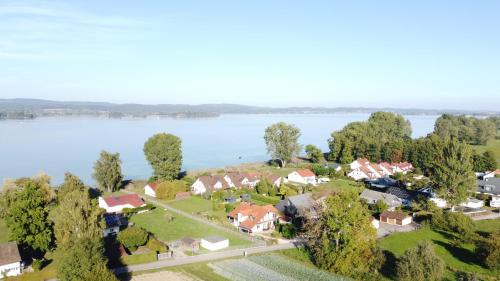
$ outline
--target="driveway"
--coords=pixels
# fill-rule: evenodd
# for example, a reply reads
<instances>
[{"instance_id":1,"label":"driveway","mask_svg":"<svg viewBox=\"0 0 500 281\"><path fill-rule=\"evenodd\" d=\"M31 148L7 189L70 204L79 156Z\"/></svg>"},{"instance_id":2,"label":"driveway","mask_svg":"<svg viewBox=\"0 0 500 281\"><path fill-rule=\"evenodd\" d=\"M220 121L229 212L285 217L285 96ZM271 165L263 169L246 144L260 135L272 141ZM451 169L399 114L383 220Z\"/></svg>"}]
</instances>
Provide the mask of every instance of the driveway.
<instances>
[{"instance_id":1,"label":"driveway","mask_svg":"<svg viewBox=\"0 0 500 281\"><path fill-rule=\"evenodd\" d=\"M377 235L379 238L384 237L396 232L408 232L413 231L419 228L419 225L414 222L411 223L411 224L403 226L394 225L385 223L380 223L380 225L378 229L377 230Z\"/></svg>"}]
</instances>

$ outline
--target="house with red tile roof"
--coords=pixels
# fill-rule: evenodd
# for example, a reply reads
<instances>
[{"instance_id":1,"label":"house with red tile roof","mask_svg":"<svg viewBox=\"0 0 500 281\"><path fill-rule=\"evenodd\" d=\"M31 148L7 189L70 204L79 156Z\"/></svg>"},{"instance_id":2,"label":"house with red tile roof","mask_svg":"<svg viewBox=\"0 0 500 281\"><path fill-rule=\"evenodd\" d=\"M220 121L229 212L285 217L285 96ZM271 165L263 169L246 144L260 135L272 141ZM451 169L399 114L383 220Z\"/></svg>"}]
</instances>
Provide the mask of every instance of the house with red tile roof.
<instances>
[{"instance_id":1,"label":"house with red tile roof","mask_svg":"<svg viewBox=\"0 0 500 281\"><path fill-rule=\"evenodd\" d=\"M256 233L274 229L276 220L278 219L278 211L275 207L271 205L259 206L252 203L243 202L238 205L235 209L228 214L229 221L241 231L251 233Z\"/></svg>"},{"instance_id":2,"label":"house with red tile roof","mask_svg":"<svg viewBox=\"0 0 500 281\"><path fill-rule=\"evenodd\" d=\"M157 198L156 197L156 192L157 186L160 184L157 182L152 182L154 183L150 183L145 186L144 189L145 194L149 196Z\"/></svg>"},{"instance_id":3,"label":"house with red tile roof","mask_svg":"<svg viewBox=\"0 0 500 281\"><path fill-rule=\"evenodd\" d=\"M113 195L105 197L99 197L98 199L99 207L105 209L107 213L119 213L123 212L123 209L128 208L130 209L142 207L146 205L144 201L136 194L125 194L123 195Z\"/></svg>"},{"instance_id":4,"label":"house with red tile roof","mask_svg":"<svg viewBox=\"0 0 500 281\"><path fill-rule=\"evenodd\" d=\"M307 169L302 169L292 172L287 176L288 180L288 181L297 183L306 184L311 184L315 185L317 183L316 176L311 170Z\"/></svg>"}]
</instances>

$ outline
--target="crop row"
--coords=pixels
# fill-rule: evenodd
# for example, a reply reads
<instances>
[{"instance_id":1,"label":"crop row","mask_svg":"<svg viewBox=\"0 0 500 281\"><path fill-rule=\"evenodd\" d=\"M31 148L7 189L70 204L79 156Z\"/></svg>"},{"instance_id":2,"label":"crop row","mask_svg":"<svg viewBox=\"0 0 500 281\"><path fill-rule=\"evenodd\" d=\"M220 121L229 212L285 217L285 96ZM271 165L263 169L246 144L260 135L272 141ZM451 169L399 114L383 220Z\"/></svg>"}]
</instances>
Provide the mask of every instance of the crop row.
<instances>
[{"instance_id":1,"label":"crop row","mask_svg":"<svg viewBox=\"0 0 500 281\"><path fill-rule=\"evenodd\" d=\"M247 259L238 259L234 260L227 260L209 264L214 270L214 272L230 280L239 281L296 281L296 279L285 276L279 273L267 268L250 261Z\"/></svg>"}]
</instances>

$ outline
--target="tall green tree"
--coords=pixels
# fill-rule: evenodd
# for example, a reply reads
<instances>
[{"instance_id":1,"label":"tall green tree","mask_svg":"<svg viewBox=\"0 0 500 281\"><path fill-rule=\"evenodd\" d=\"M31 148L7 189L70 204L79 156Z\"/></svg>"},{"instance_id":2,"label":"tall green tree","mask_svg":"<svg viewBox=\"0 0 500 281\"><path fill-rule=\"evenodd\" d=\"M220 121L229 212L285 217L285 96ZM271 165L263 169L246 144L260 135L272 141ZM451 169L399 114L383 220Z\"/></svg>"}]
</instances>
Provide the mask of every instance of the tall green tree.
<instances>
[{"instance_id":1,"label":"tall green tree","mask_svg":"<svg viewBox=\"0 0 500 281\"><path fill-rule=\"evenodd\" d=\"M72 174L73 173L66 172L64 182L59 186L57 194L58 198L59 202L60 201L69 193L75 190L83 191L85 189L85 185L84 184L77 176Z\"/></svg>"},{"instance_id":2,"label":"tall green tree","mask_svg":"<svg viewBox=\"0 0 500 281\"><path fill-rule=\"evenodd\" d=\"M490 150L488 150L481 154L477 153L473 153L473 168L475 172L479 172L492 171L496 169L497 165L497 163L494 152Z\"/></svg>"},{"instance_id":3,"label":"tall green tree","mask_svg":"<svg viewBox=\"0 0 500 281\"><path fill-rule=\"evenodd\" d=\"M181 142L180 138L171 134L160 133L155 135L148 139L144 146L144 151L146 158L152 167L153 169L153 178L156 180L164 180L168 181L178 178L182 164L182 155Z\"/></svg>"},{"instance_id":4,"label":"tall green tree","mask_svg":"<svg viewBox=\"0 0 500 281\"><path fill-rule=\"evenodd\" d=\"M36 250L44 252L51 248L52 236L52 225L48 219L50 201L45 192L41 183L30 179L24 179L17 188L7 191L5 200L2 201L2 210L5 212L1 215L5 220L10 232L10 238L15 241L32 250Z\"/></svg>"},{"instance_id":5,"label":"tall green tree","mask_svg":"<svg viewBox=\"0 0 500 281\"><path fill-rule=\"evenodd\" d=\"M370 220L371 215L366 207L362 205L356 193L340 193L329 197L321 204L317 208L317 216L312 215L305 225L306 233L304 237L307 242L307 246L312 256L314 261L320 268L344 275L355 276L360 276L373 270L377 262L376 253L376 231L372 226Z\"/></svg>"},{"instance_id":6,"label":"tall green tree","mask_svg":"<svg viewBox=\"0 0 500 281\"><path fill-rule=\"evenodd\" d=\"M436 254L430 242L424 241L419 244L414 248L407 250L402 257L398 260L396 268L397 276L398 280L405 281L435 281L442 280L445 267L445 263Z\"/></svg>"},{"instance_id":7,"label":"tall green tree","mask_svg":"<svg viewBox=\"0 0 500 281\"><path fill-rule=\"evenodd\" d=\"M296 126L282 122L273 124L265 129L264 139L267 147L267 151L271 157L280 161L282 167L285 167L287 162L289 162L293 157L297 156L301 149L301 145L297 142L301 134L299 129Z\"/></svg>"},{"instance_id":8,"label":"tall green tree","mask_svg":"<svg viewBox=\"0 0 500 281\"><path fill-rule=\"evenodd\" d=\"M500 230L497 230L489 234L487 238L480 238L476 243L476 253L482 263L487 267L493 269L500 269Z\"/></svg>"},{"instance_id":9,"label":"tall green tree","mask_svg":"<svg viewBox=\"0 0 500 281\"><path fill-rule=\"evenodd\" d=\"M255 187L256 190L258 194L268 194L270 188L270 184L267 179L266 177L261 177L260 181L259 181Z\"/></svg>"},{"instance_id":10,"label":"tall green tree","mask_svg":"<svg viewBox=\"0 0 500 281\"><path fill-rule=\"evenodd\" d=\"M310 144L305 147L305 151L307 155L311 162L316 163L318 163L324 160L323 152L317 147L311 144Z\"/></svg>"},{"instance_id":11,"label":"tall green tree","mask_svg":"<svg viewBox=\"0 0 500 281\"><path fill-rule=\"evenodd\" d=\"M443 138L450 138L471 144L478 144L483 145L495 136L497 130L496 125L493 119L481 119L473 117L468 117L464 115L456 116L448 114L444 114L437 119L435 125L434 133Z\"/></svg>"},{"instance_id":12,"label":"tall green tree","mask_svg":"<svg viewBox=\"0 0 500 281\"><path fill-rule=\"evenodd\" d=\"M472 150L469 145L462 143L455 139L447 139L442 149L436 153L433 164L432 173L430 178L435 189L436 194L445 200L451 205L453 210L455 206L465 201L472 192L476 184L475 176L473 171L472 154Z\"/></svg>"},{"instance_id":13,"label":"tall green tree","mask_svg":"<svg viewBox=\"0 0 500 281\"><path fill-rule=\"evenodd\" d=\"M104 151L100 152L100 157L97 161L94 166L94 170L93 177L96 181L100 189L105 190L112 192L119 188L120 185L123 178L121 168L121 162L119 153L115 153L115 154Z\"/></svg>"}]
</instances>

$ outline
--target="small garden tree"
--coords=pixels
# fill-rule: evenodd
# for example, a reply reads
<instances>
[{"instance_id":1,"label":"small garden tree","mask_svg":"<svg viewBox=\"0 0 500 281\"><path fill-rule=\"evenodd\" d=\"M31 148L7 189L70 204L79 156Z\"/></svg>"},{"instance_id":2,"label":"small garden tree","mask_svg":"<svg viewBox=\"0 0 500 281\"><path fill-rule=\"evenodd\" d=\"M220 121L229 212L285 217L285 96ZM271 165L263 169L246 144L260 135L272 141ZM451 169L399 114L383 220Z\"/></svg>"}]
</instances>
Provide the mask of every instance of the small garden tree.
<instances>
[{"instance_id":1,"label":"small garden tree","mask_svg":"<svg viewBox=\"0 0 500 281\"><path fill-rule=\"evenodd\" d=\"M256 186L255 188L257 192L257 193L262 194L268 194L269 190L269 185L268 180L264 177L262 177L259 182Z\"/></svg>"},{"instance_id":2,"label":"small garden tree","mask_svg":"<svg viewBox=\"0 0 500 281\"><path fill-rule=\"evenodd\" d=\"M317 147L311 144L310 144L305 147L305 151L307 155L311 162L316 163L318 163L324 161L324 159L323 152Z\"/></svg>"},{"instance_id":3,"label":"small garden tree","mask_svg":"<svg viewBox=\"0 0 500 281\"><path fill-rule=\"evenodd\" d=\"M427 281L429 280L434 281L442 280L444 272L445 266L444 262L437 256L430 242L424 241L419 244L414 248L407 250L397 262L396 271L398 280L405 281Z\"/></svg>"},{"instance_id":4,"label":"small garden tree","mask_svg":"<svg viewBox=\"0 0 500 281\"><path fill-rule=\"evenodd\" d=\"M93 177L96 181L98 186L101 190L107 190L108 192L112 192L116 190L120 187L123 178L121 168L121 162L119 153L115 153L115 154L104 151L100 152L100 158L95 162Z\"/></svg>"},{"instance_id":5,"label":"small garden tree","mask_svg":"<svg viewBox=\"0 0 500 281\"><path fill-rule=\"evenodd\" d=\"M487 267L493 269L500 269L500 230L496 230L498 231L493 232L486 238L481 239L477 240L476 245L476 252L482 263Z\"/></svg>"},{"instance_id":6,"label":"small garden tree","mask_svg":"<svg viewBox=\"0 0 500 281\"><path fill-rule=\"evenodd\" d=\"M117 238L119 242L127 248L133 250L134 250L138 247L143 245L147 243L148 237L148 233L141 228L136 226L132 226L120 232L119 233Z\"/></svg>"},{"instance_id":7,"label":"small garden tree","mask_svg":"<svg viewBox=\"0 0 500 281\"><path fill-rule=\"evenodd\" d=\"M157 186L156 193L157 198L170 200L175 198L175 195L179 192L187 191L186 190L186 186L185 182L181 181L164 181L166 182L162 182Z\"/></svg>"}]
</instances>

